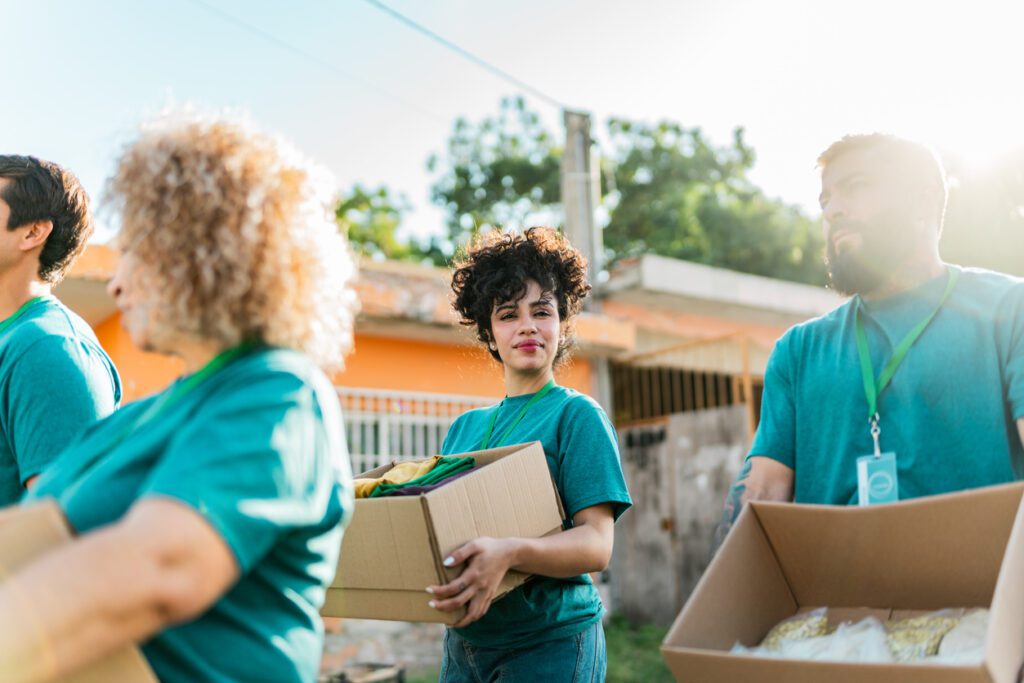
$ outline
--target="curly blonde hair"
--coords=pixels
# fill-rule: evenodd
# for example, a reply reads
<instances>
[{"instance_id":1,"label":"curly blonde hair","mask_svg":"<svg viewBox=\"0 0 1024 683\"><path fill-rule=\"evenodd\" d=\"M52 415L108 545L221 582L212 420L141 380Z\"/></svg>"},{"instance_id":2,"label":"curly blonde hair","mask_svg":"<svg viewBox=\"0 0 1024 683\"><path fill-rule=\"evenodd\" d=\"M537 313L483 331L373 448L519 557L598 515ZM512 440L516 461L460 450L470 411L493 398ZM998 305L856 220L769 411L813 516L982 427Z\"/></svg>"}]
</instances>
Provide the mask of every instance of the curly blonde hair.
<instances>
[{"instance_id":1,"label":"curly blonde hair","mask_svg":"<svg viewBox=\"0 0 1024 683\"><path fill-rule=\"evenodd\" d=\"M334 182L329 173L303 159L290 146L235 119L184 114L165 115L145 125L138 139L125 148L106 193L121 217L120 246L145 265L145 288L156 299L160 325L185 335L230 346L249 340L302 351L324 368L340 369L351 345L356 299L351 283L355 268L348 245L333 219Z\"/></svg>"}]
</instances>

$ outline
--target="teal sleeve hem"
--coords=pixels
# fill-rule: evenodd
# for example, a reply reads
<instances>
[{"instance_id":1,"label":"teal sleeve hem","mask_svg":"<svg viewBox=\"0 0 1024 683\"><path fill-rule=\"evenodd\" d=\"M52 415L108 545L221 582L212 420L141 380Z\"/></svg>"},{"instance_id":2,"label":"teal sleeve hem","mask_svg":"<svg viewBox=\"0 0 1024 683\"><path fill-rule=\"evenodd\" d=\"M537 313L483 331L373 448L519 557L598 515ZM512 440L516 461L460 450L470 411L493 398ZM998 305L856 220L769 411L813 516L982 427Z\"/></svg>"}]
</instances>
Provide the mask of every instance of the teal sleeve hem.
<instances>
[{"instance_id":1,"label":"teal sleeve hem","mask_svg":"<svg viewBox=\"0 0 1024 683\"><path fill-rule=\"evenodd\" d=\"M791 459L789 460L785 459L785 458L771 452L764 452L760 450L756 450L752 449L746 457L746 459L753 457L764 457L777 462L791 469L795 470L795 466Z\"/></svg>"},{"instance_id":2,"label":"teal sleeve hem","mask_svg":"<svg viewBox=\"0 0 1024 683\"><path fill-rule=\"evenodd\" d=\"M24 487L27 481L42 474L54 461L55 459L47 461L39 462L35 466L29 467L19 468L19 474L20 484Z\"/></svg>"},{"instance_id":3,"label":"teal sleeve hem","mask_svg":"<svg viewBox=\"0 0 1024 683\"><path fill-rule=\"evenodd\" d=\"M617 521L620 516L633 505L628 493L618 492L606 492L604 493L596 494L580 501L577 501L573 508L567 508L567 514L570 520L580 511L589 507L605 503L609 503L613 505L613 521Z\"/></svg>"},{"instance_id":4,"label":"teal sleeve hem","mask_svg":"<svg viewBox=\"0 0 1024 683\"><path fill-rule=\"evenodd\" d=\"M1024 419L1024 393L1019 396L1011 396L1009 400L1009 404L1013 418L1015 421Z\"/></svg>"}]
</instances>

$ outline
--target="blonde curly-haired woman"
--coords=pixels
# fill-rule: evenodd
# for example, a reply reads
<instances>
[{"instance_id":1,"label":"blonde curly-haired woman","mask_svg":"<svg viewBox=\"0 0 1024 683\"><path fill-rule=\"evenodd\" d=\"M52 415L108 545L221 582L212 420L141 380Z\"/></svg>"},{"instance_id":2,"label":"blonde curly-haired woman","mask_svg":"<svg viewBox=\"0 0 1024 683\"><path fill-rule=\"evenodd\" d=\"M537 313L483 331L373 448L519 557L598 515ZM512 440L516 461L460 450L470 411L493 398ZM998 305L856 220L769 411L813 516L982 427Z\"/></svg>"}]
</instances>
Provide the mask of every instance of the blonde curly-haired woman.
<instances>
[{"instance_id":1,"label":"blonde curly-haired woman","mask_svg":"<svg viewBox=\"0 0 1024 683\"><path fill-rule=\"evenodd\" d=\"M330 216L330 183L281 143L234 121L183 116L152 123L124 153L108 189L122 217L119 266L109 288L132 338L141 348L177 355L188 373L163 392L130 405L90 429L43 474L26 501L54 497L79 535L72 543L52 551L0 586L0 667L5 681L44 680L71 672L125 644L137 642L161 681L315 681L322 645L322 624L317 612L335 568L342 528L351 508L351 480L336 391L321 368L338 366L350 345L354 295L348 285L354 266Z\"/></svg>"}]
</instances>

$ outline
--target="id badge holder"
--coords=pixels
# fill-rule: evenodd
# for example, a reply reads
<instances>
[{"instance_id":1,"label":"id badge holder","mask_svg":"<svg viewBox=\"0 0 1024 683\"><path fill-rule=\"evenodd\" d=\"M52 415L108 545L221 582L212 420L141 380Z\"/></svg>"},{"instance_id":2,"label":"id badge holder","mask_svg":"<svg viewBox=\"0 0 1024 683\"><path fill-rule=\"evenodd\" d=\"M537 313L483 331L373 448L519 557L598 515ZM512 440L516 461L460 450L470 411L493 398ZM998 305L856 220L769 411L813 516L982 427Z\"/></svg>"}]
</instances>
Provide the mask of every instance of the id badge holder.
<instances>
[{"instance_id":1,"label":"id badge holder","mask_svg":"<svg viewBox=\"0 0 1024 683\"><path fill-rule=\"evenodd\" d=\"M888 452L859 457L856 462L859 506L865 506L899 501L896 456L895 452Z\"/></svg>"}]
</instances>

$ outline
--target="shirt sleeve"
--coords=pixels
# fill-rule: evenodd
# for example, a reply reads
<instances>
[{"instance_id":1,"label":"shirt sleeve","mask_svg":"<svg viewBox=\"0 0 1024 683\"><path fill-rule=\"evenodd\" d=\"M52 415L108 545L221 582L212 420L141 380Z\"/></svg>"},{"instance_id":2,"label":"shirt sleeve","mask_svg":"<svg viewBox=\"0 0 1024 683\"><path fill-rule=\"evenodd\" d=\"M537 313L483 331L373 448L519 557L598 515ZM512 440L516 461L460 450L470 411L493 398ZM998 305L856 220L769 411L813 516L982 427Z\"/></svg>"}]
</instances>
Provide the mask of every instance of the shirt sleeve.
<instances>
[{"instance_id":1,"label":"shirt sleeve","mask_svg":"<svg viewBox=\"0 0 1024 683\"><path fill-rule=\"evenodd\" d=\"M750 452L748 456L761 456L773 459L795 470L795 449L796 419L795 402L790 345L792 341L792 333L788 333L779 340L769 359L765 374L760 420Z\"/></svg>"},{"instance_id":2,"label":"shirt sleeve","mask_svg":"<svg viewBox=\"0 0 1024 683\"><path fill-rule=\"evenodd\" d=\"M1024 419L1024 281L1012 288L1010 295L1004 303L998 322L1002 337L1005 356L1005 373L1008 403L1014 420Z\"/></svg>"},{"instance_id":3,"label":"shirt sleeve","mask_svg":"<svg viewBox=\"0 0 1024 683\"><path fill-rule=\"evenodd\" d=\"M141 496L167 496L190 506L209 522L232 550L243 573L253 569L285 533L297 528L340 522L344 515L343 479L344 443L328 435L340 431L340 412L325 415L327 420L336 419L339 429L325 428L323 408L312 387L295 375L281 371L226 384L205 399L201 410L173 441L142 489Z\"/></svg>"},{"instance_id":4,"label":"shirt sleeve","mask_svg":"<svg viewBox=\"0 0 1024 683\"><path fill-rule=\"evenodd\" d=\"M110 376L110 371L74 339L51 335L33 342L13 363L3 402L5 412L4 419L10 446L17 462L19 479L22 484L40 473L89 426L113 412L116 406L115 385Z\"/></svg>"},{"instance_id":5,"label":"shirt sleeve","mask_svg":"<svg viewBox=\"0 0 1024 683\"><path fill-rule=\"evenodd\" d=\"M578 397L570 403L559 425L559 455L560 462L556 483L570 518L582 509L604 503L611 503L613 507L613 517L617 520L632 504L621 467L617 434L611 422L601 407L585 397Z\"/></svg>"}]
</instances>

